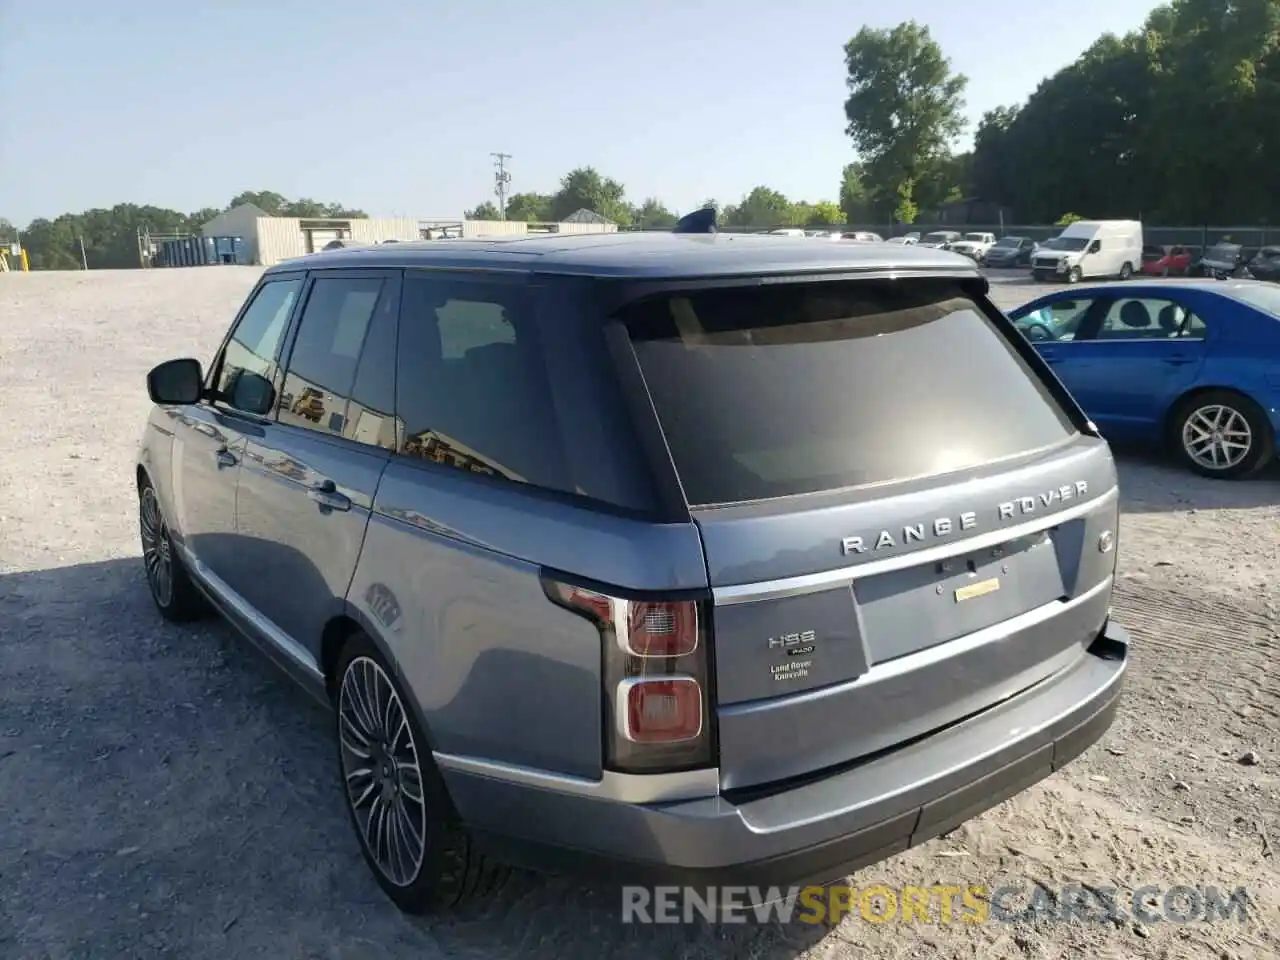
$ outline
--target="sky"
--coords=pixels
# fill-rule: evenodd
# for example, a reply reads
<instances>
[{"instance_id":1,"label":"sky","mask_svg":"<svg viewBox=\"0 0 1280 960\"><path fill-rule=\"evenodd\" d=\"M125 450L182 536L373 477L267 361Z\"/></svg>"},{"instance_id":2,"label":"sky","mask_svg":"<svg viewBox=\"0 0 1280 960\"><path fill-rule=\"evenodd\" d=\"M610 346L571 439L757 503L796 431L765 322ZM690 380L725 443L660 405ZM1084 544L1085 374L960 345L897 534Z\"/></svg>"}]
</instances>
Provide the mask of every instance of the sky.
<instances>
[{"instance_id":1,"label":"sky","mask_svg":"<svg viewBox=\"0 0 1280 960\"><path fill-rule=\"evenodd\" d=\"M493 196L493 151L510 154L511 190L550 193L568 170L588 165L623 183L633 203L654 195L681 212L711 198L729 204L762 183L794 199L837 200L841 167L855 157L844 129L844 43L863 26L890 27L908 15L870 0L464 0L210 0L125 0L0 0L0 215L21 226L35 218L134 201L187 211L223 206L241 190L266 190L358 207L374 216L451 217ZM983 111L1024 100L1041 80L1072 61L1103 32L1125 33L1141 24L1155 0L1076 0L1067 7L1021 2L918 0L898 8L928 26L957 71L968 76L966 143Z\"/></svg>"}]
</instances>

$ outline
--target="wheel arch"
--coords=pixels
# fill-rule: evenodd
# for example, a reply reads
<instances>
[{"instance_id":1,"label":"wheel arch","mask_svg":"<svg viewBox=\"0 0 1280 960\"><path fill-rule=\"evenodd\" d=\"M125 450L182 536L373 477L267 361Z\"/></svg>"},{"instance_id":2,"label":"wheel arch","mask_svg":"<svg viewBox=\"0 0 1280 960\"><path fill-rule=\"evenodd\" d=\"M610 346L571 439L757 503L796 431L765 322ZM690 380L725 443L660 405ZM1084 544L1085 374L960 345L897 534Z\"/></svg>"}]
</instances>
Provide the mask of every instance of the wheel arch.
<instances>
[{"instance_id":1,"label":"wheel arch","mask_svg":"<svg viewBox=\"0 0 1280 960\"><path fill-rule=\"evenodd\" d=\"M398 662L377 623L362 610L347 600L342 612L330 618L322 630L320 656L320 665L323 676L325 690L331 705L336 699L337 667L346 644L354 635L363 635L376 649L391 669L400 686L402 696L407 699L426 738L428 751L435 751L435 739L415 692L403 680L403 673Z\"/></svg>"}]
</instances>

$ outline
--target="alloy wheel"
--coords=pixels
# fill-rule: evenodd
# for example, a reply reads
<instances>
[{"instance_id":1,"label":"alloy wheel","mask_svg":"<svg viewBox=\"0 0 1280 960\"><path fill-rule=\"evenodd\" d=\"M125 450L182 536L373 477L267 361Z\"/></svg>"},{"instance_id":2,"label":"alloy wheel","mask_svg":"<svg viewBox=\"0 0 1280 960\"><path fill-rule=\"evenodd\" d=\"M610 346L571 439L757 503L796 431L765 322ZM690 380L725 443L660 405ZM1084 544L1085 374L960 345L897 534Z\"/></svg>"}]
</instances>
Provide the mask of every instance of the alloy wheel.
<instances>
[{"instance_id":1,"label":"alloy wheel","mask_svg":"<svg viewBox=\"0 0 1280 960\"><path fill-rule=\"evenodd\" d=\"M1182 444L1189 458L1202 467L1214 471L1228 470L1240 464L1249 454L1253 446L1253 432L1245 415L1230 406L1215 404L1198 408L1187 417L1182 430Z\"/></svg>"},{"instance_id":2,"label":"alloy wheel","mask_svg":"<svg viewBox=\"0 0 1280 960\"><path fill-rule=\"evenodd\" d=\"M163 607L171 604L173 596L173 560L167 528L154 489L148 486L141 493L140 512L140 530L146 574L149 586L157 602Z\"/></svg>"},{"instance_id":3,"label":"alloy wheel","mask_svg":"<svg viewBox=\"0 0 1280 960\"><path fill-rule=\"evenodd\" d=\"M349 662L340 686L337 708L342 771L349 804L370 857L388 882L398 887L411 886L421 871L426 851L426 809L419 755L405 707L381 664L362 655Z\"/></svg>"}]
</instances>

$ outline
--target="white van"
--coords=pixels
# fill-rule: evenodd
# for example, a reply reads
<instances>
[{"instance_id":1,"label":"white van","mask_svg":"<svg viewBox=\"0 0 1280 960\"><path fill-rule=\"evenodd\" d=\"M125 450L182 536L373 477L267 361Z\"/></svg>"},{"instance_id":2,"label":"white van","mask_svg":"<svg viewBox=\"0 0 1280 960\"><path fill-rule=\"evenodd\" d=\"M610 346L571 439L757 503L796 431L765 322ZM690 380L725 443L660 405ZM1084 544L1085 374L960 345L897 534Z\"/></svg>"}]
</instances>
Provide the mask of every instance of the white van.
<instances>
[{"instance_id":1,"label":"white van","mask_svg":"<svg viewBox=\"0 0 1280 960\"><path fill-rule=\"evenodd\" d=\"M1072 283L1089 278L1116 278L1127 280L1142 265L1143 229L1140 221L1105 220L1101 221L1077 221L1064 228L1058 236L1039 245L1032 258L1032 271L1034 279L1041 281L1051 278L1061 279Z\"/></svg>"}]
</instances>

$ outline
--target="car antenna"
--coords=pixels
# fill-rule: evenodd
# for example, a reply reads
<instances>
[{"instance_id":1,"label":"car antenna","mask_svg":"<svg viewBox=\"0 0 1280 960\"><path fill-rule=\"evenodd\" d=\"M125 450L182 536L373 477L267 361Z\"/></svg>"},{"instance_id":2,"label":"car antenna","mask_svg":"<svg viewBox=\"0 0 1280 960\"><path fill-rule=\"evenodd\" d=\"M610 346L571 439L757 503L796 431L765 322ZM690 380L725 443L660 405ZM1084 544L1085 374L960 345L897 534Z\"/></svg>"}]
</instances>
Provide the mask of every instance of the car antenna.
<instances>
[{"instance_id":1,"label":"car antenna","mask_svg":"<svg viewBox=\"0 0 1280 960\"><path fill-rule=\"evenodd\" d=\"M717 209L713 206L707 206L691 213L679 219L671 232L676 233L697 233L704 234L717 232L716 227Z\"/></svg>"}]
</instances>

